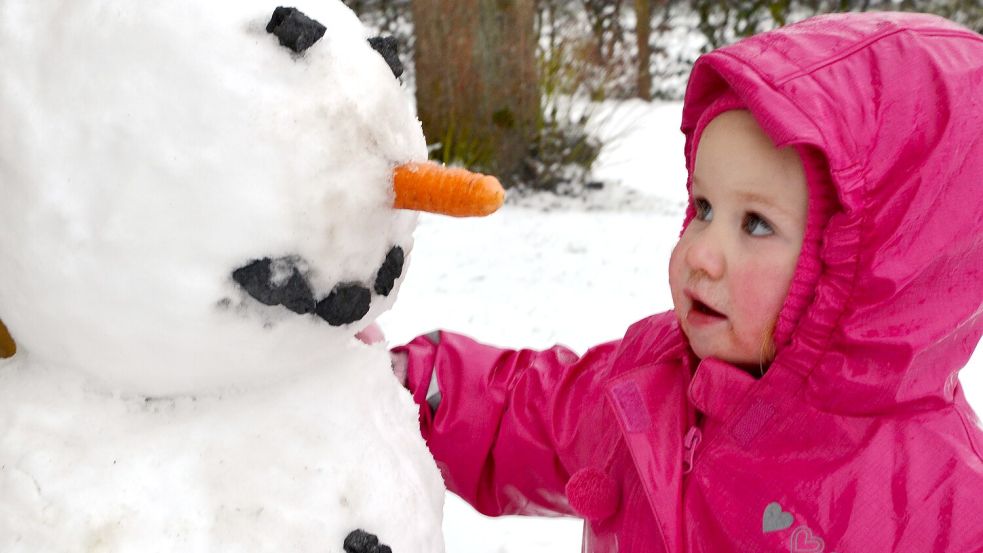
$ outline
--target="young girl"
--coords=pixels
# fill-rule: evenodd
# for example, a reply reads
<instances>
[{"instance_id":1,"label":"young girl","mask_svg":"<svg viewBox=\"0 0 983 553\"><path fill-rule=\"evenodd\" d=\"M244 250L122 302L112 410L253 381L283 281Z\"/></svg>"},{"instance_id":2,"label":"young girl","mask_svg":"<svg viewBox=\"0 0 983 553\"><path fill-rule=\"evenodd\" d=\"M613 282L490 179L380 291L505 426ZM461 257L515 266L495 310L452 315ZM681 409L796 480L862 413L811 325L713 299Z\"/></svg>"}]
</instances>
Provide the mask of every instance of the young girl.
<instances>
[{"instance_id":1,"label":"young girl","mask_svg":"<svg viewBox=\"0 0 983 553\"><path fill-rule=\"evenodd\" d=\"M983 331L983 37L939 18L908 14L820 16L704 55L693 69L682 112L691 202L668 272L675 310L635 323L621 340L594 347L580 358L561 346L542 352L501 350L446 331L424 336L392 351L407 371L407 385L421 406L422 431L450 489L486 514L565 514L585 518L585 552L966 552L983 550L983 429L963 396L957 376Z\"/></svg>"}]
</instances>

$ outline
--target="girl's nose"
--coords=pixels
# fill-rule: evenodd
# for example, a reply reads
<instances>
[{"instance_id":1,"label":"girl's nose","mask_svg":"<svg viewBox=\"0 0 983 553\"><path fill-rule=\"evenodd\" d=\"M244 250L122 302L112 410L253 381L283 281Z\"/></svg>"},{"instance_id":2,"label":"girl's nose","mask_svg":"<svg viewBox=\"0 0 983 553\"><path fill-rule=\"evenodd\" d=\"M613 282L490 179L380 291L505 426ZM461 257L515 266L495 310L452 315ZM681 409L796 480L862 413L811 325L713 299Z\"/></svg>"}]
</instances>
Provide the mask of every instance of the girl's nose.
<instances>
[{"instance_id":1,"label":"girl's nose","mask_svg":"<svg viewBox=\"0 0 983 553\"><path fill-rule=\"evenodd\" d=\"M708 227L693 235L685 256L686 263L694 273L698 271L705 273L709 278L716 280L723 276L726 266L722 239L713 232L712 227Z\"/></svg>"}]
</instances>

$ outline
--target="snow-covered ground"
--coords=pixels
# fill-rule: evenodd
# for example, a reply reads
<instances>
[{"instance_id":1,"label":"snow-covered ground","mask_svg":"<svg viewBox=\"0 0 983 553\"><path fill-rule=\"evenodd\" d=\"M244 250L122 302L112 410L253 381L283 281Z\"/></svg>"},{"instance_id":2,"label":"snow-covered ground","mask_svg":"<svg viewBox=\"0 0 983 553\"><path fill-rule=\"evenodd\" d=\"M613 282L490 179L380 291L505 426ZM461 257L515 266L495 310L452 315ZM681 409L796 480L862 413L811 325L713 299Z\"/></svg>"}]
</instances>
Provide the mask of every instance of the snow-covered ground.
<instances>
[{"instance_id":1,"label":"snow-covered ground","mask_svg":"<svg viewBox=\"0 0 983 553\"><path fill-rule=\"evenodd\" d=\"M492 344L513 347L546 347L560 342L580 352L597 343L620 337L631 322L671 307L667 273L668 257L680 229L685 198L682 136L678 130L681 105L627 102L604 114L599 132L614 139L601 158L597 177L613 182L588 202L548 198L507 205L498 213L485 219L460 220L424 215L421 219L407 277L394 308L379 319L390 343L403 343L436 327L455 330ZM542 553L579 551L582 524L579 520L506 517L492 520L479 515L456 497L447 496L444 525L448 553ZM967 396L976 409L983 413L983 355L979 349L961 376Z\"/></svg>"}]
</instances>

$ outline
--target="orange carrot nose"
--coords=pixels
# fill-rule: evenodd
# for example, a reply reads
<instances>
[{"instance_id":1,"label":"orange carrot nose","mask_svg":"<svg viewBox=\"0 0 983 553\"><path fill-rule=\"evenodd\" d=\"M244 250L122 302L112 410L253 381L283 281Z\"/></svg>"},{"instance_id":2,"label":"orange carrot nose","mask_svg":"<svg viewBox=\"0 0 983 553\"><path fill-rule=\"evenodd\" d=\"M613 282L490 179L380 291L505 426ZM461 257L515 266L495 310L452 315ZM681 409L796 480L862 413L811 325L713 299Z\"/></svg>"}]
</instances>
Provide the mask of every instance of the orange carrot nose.
<instances>
[{"instance_id":1,"label":"orange carrot nose","mask_svg":"<svg viewBox=\"0 0 983 553\"><path fill-rule=\"evenodd\" d=\"M0 358L5 358L12 357L16 351L16 346L13 340L2 321L0 321Z\"/></svg>"},{"instance_id":2,"label":"orange carrot nose","mask_svg":"<svg viewBox=\"0 0 983 553\"><path fill-rule=\"evenodd\" d=\"M505 192L498 180L494 177L471 172L465 169L447 167L430 162L408 163L397 167L394 172L395 208L429 212L459 217L480 216L490 215L504 203Z\"/></svg>"}]
</instances>

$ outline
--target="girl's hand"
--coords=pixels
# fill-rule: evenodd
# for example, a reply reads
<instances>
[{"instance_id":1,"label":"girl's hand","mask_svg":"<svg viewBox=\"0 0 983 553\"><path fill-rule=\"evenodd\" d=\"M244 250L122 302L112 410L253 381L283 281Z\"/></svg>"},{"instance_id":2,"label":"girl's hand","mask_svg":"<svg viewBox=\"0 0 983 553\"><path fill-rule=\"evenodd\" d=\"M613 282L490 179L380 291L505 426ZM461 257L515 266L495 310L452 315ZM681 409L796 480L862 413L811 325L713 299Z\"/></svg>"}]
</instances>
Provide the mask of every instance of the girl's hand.
<instances>
[{"instance_id":1,"label":"girl's hand","mask_svg":"<svg viewBox=\"0 0 983 553\"><path fill-rule=\"evenodd\" d=\"M404 388L408 387L408 355L405 353L398 353L390 352L390 356L393 373Z\"/></svg>"},{"instance_id":2,"label":"girl's hand","mask_svg":"<svg viewBox=\"0 0 983 553\"><path fill-rule=\"evenodd\" d=\"M404 353L394 353L390 352L391 363L393 372L401 384L406 388L408 373L408 356ZM385 337L383 332L378 324L374 322L360 332L355 335L357 339L368 345L372 345L384 341Z\"/></svg>"},{"instance_id":3,"label":"girl's hand","mask_svg":"<svg viewBox=\"0 0 983 553\"><path fill-rule=\"evenodd\" d=\"M383 341L385 338L384 334L379 325L375 321L361 331L356 334L356 338L366 344L371 345Z\"/></svg>"}]
</instances>

